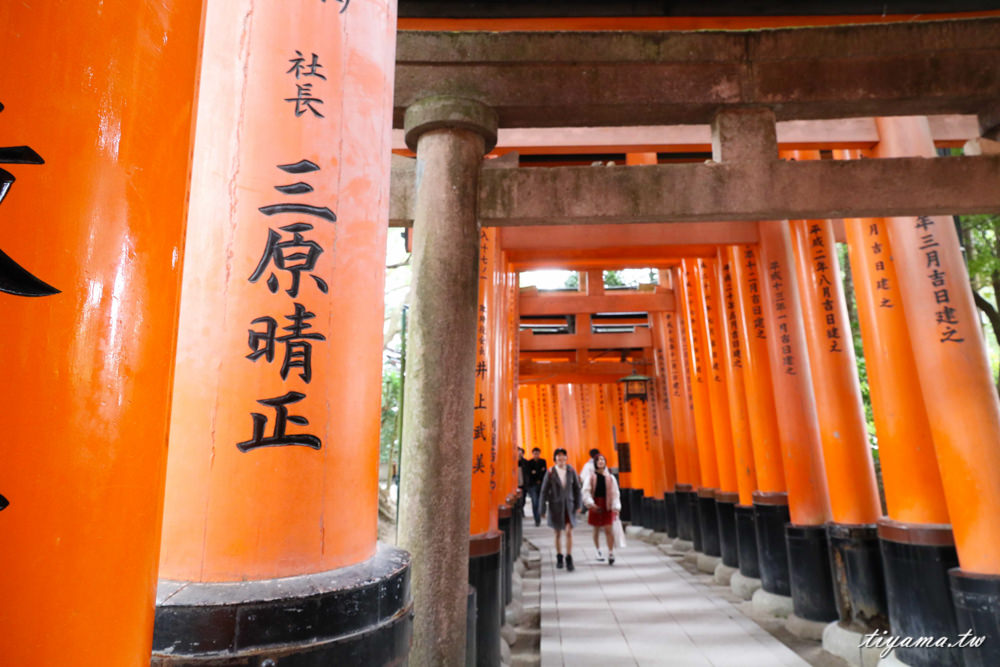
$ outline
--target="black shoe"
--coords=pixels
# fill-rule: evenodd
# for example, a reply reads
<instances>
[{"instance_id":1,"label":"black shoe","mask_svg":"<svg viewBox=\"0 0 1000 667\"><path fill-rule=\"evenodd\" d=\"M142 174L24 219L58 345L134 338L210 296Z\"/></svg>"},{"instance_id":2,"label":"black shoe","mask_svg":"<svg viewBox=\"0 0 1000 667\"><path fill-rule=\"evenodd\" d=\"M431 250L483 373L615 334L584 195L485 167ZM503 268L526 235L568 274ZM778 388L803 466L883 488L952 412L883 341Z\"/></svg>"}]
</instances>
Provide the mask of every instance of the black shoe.
<instances>
[{"instance_id":1,"label":"black shoe","mask_svg":"<svg viewBox=\"0 0 1000 667\"><path fill-rule=\"evenodd\" d=\"M609 552L608 561L609 566L614 564L615 560L614 554Z\"/></svg>"},{"instance_id":2,"label":"black shoe","mask_svg":"<svg viewBox=\"0 0 1000 667\"><path fill-rule=\"evenodd\" d=\"M556 565L557 569L562 569L564 564L564 561L563 554L559 553L557 556Z\"/></svg>"},{"instance_id":3,"label":"black shoe","mask_svg":"<svg viewBox=\"0 0 1000 667\"><path fill-rule=\"evenodd\" d=\"M566 558L565 563L566 561L566 567L567 571L574 571L575 567L574 568L573 560L571 555L567 555Z\"/></svg>"},{"instance_id":4,"label":"black shoe","mask_svg":"<svg viewBox=\"0 0 1000 667\"><path fill-rule=\"evenodd\" d=\"M538 527L540 526L540 522L539 520L535 520L535 526Z\"/></svg>"}]
</instances>

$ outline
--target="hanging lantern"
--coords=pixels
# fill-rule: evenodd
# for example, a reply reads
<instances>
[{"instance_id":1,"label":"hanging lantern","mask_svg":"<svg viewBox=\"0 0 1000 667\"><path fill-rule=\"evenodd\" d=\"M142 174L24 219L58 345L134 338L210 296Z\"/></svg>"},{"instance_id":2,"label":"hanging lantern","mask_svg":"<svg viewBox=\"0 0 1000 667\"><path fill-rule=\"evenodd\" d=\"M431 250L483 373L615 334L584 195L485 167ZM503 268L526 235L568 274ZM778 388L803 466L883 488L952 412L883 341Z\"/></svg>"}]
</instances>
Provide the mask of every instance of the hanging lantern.
<instances>
[{"instance_id":1,"label":"hanging lantern","mask_svg":"<svg viewBox=\"0 0 1000 667\"><path fill-rule=\"evenodd\" d=\"M630 374L617 381L625 384L625 400L628 401L632 399L637 398L644 402L647 400L648 392L647 390L650 377L639 374L634 370Z\"/></svg>"}]
</instances>

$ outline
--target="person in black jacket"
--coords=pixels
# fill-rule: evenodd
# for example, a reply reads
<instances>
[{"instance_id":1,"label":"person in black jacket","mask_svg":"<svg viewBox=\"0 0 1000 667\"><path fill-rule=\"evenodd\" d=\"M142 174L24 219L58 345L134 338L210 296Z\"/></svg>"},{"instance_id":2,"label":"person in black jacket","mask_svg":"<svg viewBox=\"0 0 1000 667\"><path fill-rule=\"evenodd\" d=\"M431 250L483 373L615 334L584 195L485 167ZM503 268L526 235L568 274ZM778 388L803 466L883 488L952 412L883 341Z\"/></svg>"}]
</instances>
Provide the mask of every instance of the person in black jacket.
<instances>
[{"instance_id":1,"label":"person in black jacket","mask_svg":"<svg viewBox=\"0 0 1000 667\"><path fill-rule=\"evenodd\" d=\"M536 446L532 451L532 459L523 459L522 470L523 480L527 494L530 498L535 526L539 526L541 518L541 507L540 494L541 486L547 471L547 461L540 456L542 451Z\"/></svg>"}]
</instances>

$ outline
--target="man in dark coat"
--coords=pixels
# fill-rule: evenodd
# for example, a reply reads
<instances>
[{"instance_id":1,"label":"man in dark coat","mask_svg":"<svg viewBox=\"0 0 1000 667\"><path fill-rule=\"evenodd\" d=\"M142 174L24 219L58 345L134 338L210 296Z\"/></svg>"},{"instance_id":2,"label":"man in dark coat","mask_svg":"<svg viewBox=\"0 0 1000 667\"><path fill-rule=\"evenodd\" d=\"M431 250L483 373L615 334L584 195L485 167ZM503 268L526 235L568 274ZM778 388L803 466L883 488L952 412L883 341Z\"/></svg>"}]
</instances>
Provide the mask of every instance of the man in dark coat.
<instances>
[{"instance_id":1,"label":"man in dark coat","mask_svg":"<svg viewBox=\"0 0 1000 667\"><path fill-rule=\"evenodd\" d=\"M531 499L532 511L536 527L540 525L541 508L540 491L547 469L547 461L540 456L541 450L536 446L532 451L532 459L523 459L522 470L523 481L527 494Z\"/></svg>"},{"instance_id":2,"label":"man in dark coat","mask_svg":"<svg viewBox=\"0 0 1000 667\"><path fill-rule=\"evenodd\" d=\"M561 545L563 532L566 532L566 549L565 564L567 571L574 571L572 555L572 530L575 523L575 517L582 505L580 479L574 469L566 464L567 452L563 447L554 451L555 464L546 474L542 484L541 493L542 515L548 514L548 523L555 533L555 544L557 557L556 568L562 568L564 561Z\"/></svg>"}]
</instances>

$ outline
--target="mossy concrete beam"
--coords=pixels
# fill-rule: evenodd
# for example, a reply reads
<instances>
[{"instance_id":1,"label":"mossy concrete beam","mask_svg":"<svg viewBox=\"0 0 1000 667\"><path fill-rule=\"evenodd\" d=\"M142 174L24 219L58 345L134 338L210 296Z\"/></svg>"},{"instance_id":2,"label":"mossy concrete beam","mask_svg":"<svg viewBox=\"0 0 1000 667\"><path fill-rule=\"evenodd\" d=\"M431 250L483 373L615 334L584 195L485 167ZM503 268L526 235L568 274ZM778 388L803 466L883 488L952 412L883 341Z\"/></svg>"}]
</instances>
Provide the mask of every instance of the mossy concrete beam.
<instances>
[{"instance_id":1,"label":"mossy concrete beam","mask_svg":"<svg viewBox=\"0 0 1000 667\"><path fill-rule=\"evenodd\" d=\"M405 109L422 97L445 94L478 100L497 111L500 127L563 127L708 123L720 109L751 104L772 107L778 120L956 113L991 115L1000 99L1000 17L957 20L739 31L645 32L445 32L401 31L398 36L394 124L402 128Z\"/></svg>"}]
</instances>

